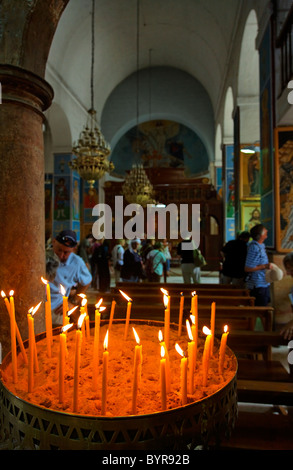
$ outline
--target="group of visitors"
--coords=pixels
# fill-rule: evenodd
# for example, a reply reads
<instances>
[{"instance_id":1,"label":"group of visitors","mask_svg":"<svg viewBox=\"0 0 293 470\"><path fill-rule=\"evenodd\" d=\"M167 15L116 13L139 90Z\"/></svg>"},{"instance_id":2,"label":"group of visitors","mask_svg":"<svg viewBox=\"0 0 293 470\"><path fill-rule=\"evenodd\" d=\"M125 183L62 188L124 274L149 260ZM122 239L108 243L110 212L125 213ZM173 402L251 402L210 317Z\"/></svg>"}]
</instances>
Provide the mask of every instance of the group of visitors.
<instances>
[{"instance_id":1,"label":"group of visitors","mask_svg":"<svg viewBox=\"0 0 293 470\"><path fill-rule=\"evenodd\" d=\"M58 234L51 243L46 252L46 263L47 275L51 288L51 299L53 324L60 324L62 316L62 294L60 290L60 285L64 286L69 303L69 309L80 302L79 294L85 292L90 285L102 292L110 291L110 265L112 264L116 283L120 280L127 282L137 282L142 279L152 282L160 282L163 275L165 281L170 269L171 254L168 241L142 240L136 238L130 241L118 240L111 251L108 242L104 239L97 241L90 234L78 245L75 232L68 229ZM255 306L267 306L270 301L270 283L282 278L283 272L274 264L269 262L264 242L267 238L268 231L264 225L258 224L248 232L243 232L234 240L229 241L221 250L223 261L220 277L220 283L245 287L249 289L251 296L255 297ZM190 239L180 241L177 247L177 254L180 258L183 279L184 283L199 283L201 268L206 262L199 249L195 249ZM289 253L284 257L283 262L286 273L293 277L293 253ZM293 338L293 320L282 331L285 338L289 339Z\"/></svg>"},{"instance_id":2,"label":"group of visitors","mask_svg":"<svg viewBox=\"0 0 293 470\"><path fill-rule=\"evenodd\" d=\"M117 282L121 280L124 282L137 282L140 280L146 280L152 282L160 282L161 278L163 275L167 276L170 269L170 261L171 257L167 239L162 242L148 239L142 241L135 237L134 239L127 242L122 240L118 240L112 251L112 262L114 270L115 281Z\"/></svg>"}]
</instances>

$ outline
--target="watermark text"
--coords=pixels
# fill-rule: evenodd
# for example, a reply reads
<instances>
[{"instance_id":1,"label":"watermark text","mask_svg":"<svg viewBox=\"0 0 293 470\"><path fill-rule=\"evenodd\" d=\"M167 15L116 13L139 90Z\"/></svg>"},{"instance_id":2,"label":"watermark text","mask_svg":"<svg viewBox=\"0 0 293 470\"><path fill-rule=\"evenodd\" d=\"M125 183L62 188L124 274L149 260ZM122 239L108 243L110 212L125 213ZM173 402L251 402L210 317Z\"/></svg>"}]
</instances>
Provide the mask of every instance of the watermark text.
<instances>
[{"instance_id":1,"label":"watermark text","mask_svg":"<svg viewBox=\"0 0 293 470\"><path fill-rule=\"evenodd\" d=\"M93 225L92 230L93 236L98 240L103 238L110 239L121 239L125 238L131 240L135 238L144 238L145 234L148 239L154 238L161 239L176 240L180 237L183 239L190 239L190 243L185 243L182 247L182 249L198 248L200 241L200 204L170 204L165 206L149 204L144 208L138 204L129 204L124 207L123 196L115 196L114 215L111 207L108 204L102 203L95 205L92 210L92 215L97 218Z\"/></svg>"}]
</instances>

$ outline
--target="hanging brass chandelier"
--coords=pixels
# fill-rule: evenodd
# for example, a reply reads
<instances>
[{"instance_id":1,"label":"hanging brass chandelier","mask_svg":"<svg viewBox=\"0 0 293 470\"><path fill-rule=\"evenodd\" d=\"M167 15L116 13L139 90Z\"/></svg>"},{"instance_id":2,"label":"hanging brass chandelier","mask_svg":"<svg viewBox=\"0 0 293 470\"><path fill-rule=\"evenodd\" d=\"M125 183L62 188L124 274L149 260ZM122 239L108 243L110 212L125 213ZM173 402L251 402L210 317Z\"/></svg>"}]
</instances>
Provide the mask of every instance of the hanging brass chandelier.
<instances>
[{"instance_id":1,"label":"hanging brass chandelier","mask_svg":"<svg viewBox=\"0 0 293 470\"><path fill-rule=\"evenodd\" d=\"M150 182L142 165L138 164L134 164L130 172L126 177L125 182L122 190L124 196L128 203L133 203L138 204L144 207L148 204L152 204L156 202L153 198L153 187Z\"/></svg>"},{"instance_id":2,"label":"hanging brass chandelier","mask_svg":"<svg viewBox=\"0 0 293 470\"><path fill-rule=\"evenodd\" d=\"M88 112L88 119L86 125L80 134L78 141L73 146L72 153L77 157L69 163L70 168L77 171L79 173L80 177L89 182L91 190L93 188L95 181L99 180L105 173L110 173L114 168L114 163L107 159L111 152L110 146L106 141L96 121L96 112L94 109L94 64L95 34L95 0L92 0L92 46L91 69L91 108Z\"/></svg>"},{"instance_id":3,"label":"hanging brass chandelier","mask_svg":"<svg viewBox=\"0 0 293 470\"><path fill-rule=\"evenodd\" d=\"M144 207L148 204L156 203L153 198L154 190L141 163L134 163L131 170L126 177L122 190L123 195L128 203L133 203L138 204ZM137 90L136 101L136 110L137 114L136 118L137 122L137 134L136 145L137 161L140 162L139 149L139 137L138 133L139 113L139 16L139 0L137 0L137 41L136 45L137 49L137 63L136 86Z\"/></svg>"}]
</instances>

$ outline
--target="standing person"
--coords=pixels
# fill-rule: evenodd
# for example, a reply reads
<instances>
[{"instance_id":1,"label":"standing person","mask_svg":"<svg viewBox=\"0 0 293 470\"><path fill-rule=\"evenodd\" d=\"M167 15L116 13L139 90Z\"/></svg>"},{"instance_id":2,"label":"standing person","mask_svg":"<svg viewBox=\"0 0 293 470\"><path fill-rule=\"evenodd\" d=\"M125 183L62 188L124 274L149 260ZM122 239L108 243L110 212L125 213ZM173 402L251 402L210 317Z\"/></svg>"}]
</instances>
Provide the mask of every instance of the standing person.
<instances>
[{"instance_id":1,"label":"standing person","mask_svg":"<svg viewBox=\"0 0 293 470\"><path fill-rule=\"evenodd\" d=\"M169 247L169 243L167 239L164 239L163 242L163 253L166 259L166 263L164 265L164 281L165 283L167 279L165 279L169 276L171 260L171 255Z\"/></svg>"},{"instance_id":2,"label":"standing person","mask_svg":"<svg viewBox=\"0 0 293 470\"><path fill-rule=\"evenodd\" d=\"M267 306L270 301L270 285L266 280L266 270L271 268L271 264L269 263L264 242L266 240L268 231L263 224L257 224L250 230L250 234L253 240L248 245L247 254L245 264L245 271L248 275L246 281L247 288L250 290L250 295L255 298L255 306Z\"/></svg>"},{"instance_id":3,"label":"standing person","mask_svg":"<svg viewBox=\"0 0 293 470\"><path fill-rule=\"evenodd\" d=\"M223 263L221 275L221 284L229 284L236 285L240 287L244 287L246 274L244 269L247 253L247 244L250 237L250 232L245 231L240 233L237 239L228 241L222 249L221 254L223 258Z\"/></svg>"},{"instance_id":4,"label":"standing person","mask_svg":"<svg viewBox=\"0 0 293 470\"><path fill-rule=\"evenodd\" d=\"M80 293L84 293L90 284L92 279L91 273L80 256L75 254L74 251L77 245L77 241L75 232L68 230L64 230L57 235L53 242L52 248L53 248L54 255L59 261L54 280L50 282L52 315L52 321L53 325L61 325L63 322L63 297L60 291L60 284L65 288L68 299L68 306L69 310L75 305L79 303L81 299L76 295Z\"/></svg>"},{"instance_id":5,"label":"standing person","mask_svg":"<svg viewBox=\"0 0 293 470\"><path fill-rule=\"evenodd\" d=\"M128 249L125 250L124 254L123 265L121 271L121 277L123 282L138 282L143 276L142 259L138 252L138 248L140 244L140 239L136 238L130 241Z\"/></svg>"},{"instance_id":6,"label":"standing person","mask_svg":"<svg viewBox=\"0 0 293 470\"><path fill-rule=\"evenodd\" d=\"M110 290L110 275L109 262L110 258L109 247L108 242L103 238L101 244L95 248L92 256L93 258L93 262L97 268L97 273L99 281L99 286L98 290L101 292L106 292Z\"/></svg>"},{"instance_id":7,"label":"standing person","mask_svg":"<svg viewBox=\"0 0 293 470\"><path fill-rule=\"evenodd\" d=\"M194 248L191 239L185 239L180 242L177 247L177 253L181 258L181 267L183 279L184 283L188 284L197 282L197 275L195 271L194 260ZM187 244L191 245L187 249L183 249L183 246Z\"/></svg>"},{"instance_id":8,"label":"standing person","mask_svg":"<svg viewBox=\"0 0 293 470\"><path fill-rule=\"evenodd\" d=\"M162 251L163 250L163 246L161 242L155 242L152 250L147 254L146 261L146 267L150 265L150 270L146 269L147 273L148 281L151 282L160 282L161 277L163 273L164 264L166 263L166 258Z\"/></svg>"},{"instance_id":9,"label":"standing person","mask_svg":"<svg viewBox=\"0 0 293 470\"><path fill-rule=\"evenodd\" d=\"M89 269L91 269L91 263L90 263L92 252L92 246L94 239L93 235L92 234L88 234L80 243L78 247L77 253L84 261L88 268Z\"/></svg>"},{"instance_id":10,"label":"standing person","mask_svg":"<svg viewBox=\"0 0 293 470\"><path fill-rule=\"evenodd\" d=\"M286 271L286 274L291 276L292 278L293 276L293 253L288 253L283 259L283 264ZM283 326L280 333L284 338L284 339L290 341L293 337L293 319L291 319L287 324ZM293 296L292 298L293 291L293 287L289 295L291 302L291 313L293 310Z\"/></svg>"},{"instance_id":11,"label":"standing person","mask_svg":"<svg viewBox=\"0 0 293 470\"><path fill-rule=\"evenodd\" d=\"M124 251L124 240L123 239L119 240L118 240L111 253L114 272L115 283L119 282L121 275L121 270L123 265Z\"/></svg>"}]
</instances>

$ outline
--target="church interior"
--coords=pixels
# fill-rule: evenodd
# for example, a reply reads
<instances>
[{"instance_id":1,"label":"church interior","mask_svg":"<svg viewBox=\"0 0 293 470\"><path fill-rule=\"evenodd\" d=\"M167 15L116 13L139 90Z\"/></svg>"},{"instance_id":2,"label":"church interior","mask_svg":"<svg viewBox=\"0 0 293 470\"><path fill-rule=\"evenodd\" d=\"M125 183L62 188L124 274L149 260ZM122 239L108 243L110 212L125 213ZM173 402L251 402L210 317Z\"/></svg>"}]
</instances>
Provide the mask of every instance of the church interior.
<instances>
[{"instance_id":1,"label":"church interior","mask_svg":"<svg viewBox=\"0 0 293 470\"><path fill-rule=\"evenodd\" d=\"M0 304L0 449L54 449L141 450L157 445L160 450L168 450L175 434L184 449L188 438L189 450L205 448L228 450L292 450L293 413L292 400L293 393L291 344L279 332L293 319L290 295L293 282L283 264L284 257L293 250L293 166L293 8L291 0L55 0L3 0L0 4L0 210L1 216L0 289L3 293ZM66 230L75 232L78 244L87 238L97 218L93 207L104 203L114 211L116 196L123 196L123 209L131 203L176 208L198 204L200 208L200 228L199 247L206 260L199 284L184 284L177 252L180 235L170 240L171 270L163 285L169 292L171 321L177 322L180 295L185 297L187 311L192 290L197 292L199 325L210 316L212 301L216 304L215 330L220 345L224 318L229 322L228 346L238 359L236 375L221 391L225 396L207 395L206 408L198 402L194 415L183 406L177 408L177 418L164 412L163 424L156 421L158 413L151 414L155 424L141 424L128 418L124 428L112 431L108 422L96 416L77 424L71 410L49 424L46 405L32 407L29 396L20 401L1 381L2 368L12 360L16 336L19 355L22 339L30 349L28 311L42 299L43 303L34 319L34 334L43 339L46 331L45 288L40 278L46 278L46 249L59 233ZM268 231L265 246L269 261L283 270L283 278L270 284L271 301L268 306L258 307L246 289L219 283L223 245L258 224L263 224ZM117 289L123 289L133 298L131 320L154 321L163 319L164 310L158 299L159 285L114 282L112 265L110 290L102 293L93 284L88 291L88 310L91 322L95 323L95 303L102 296L108 312L115 299L117 318L125 319L126 306ZM91 143L95 149L95 156L86 150ZM109 243L112 248L119 237L113 236ZM110 226L116 227L114 214ZM12 299L15 319L12 323Z\"/></svg>"}]
</instances>

